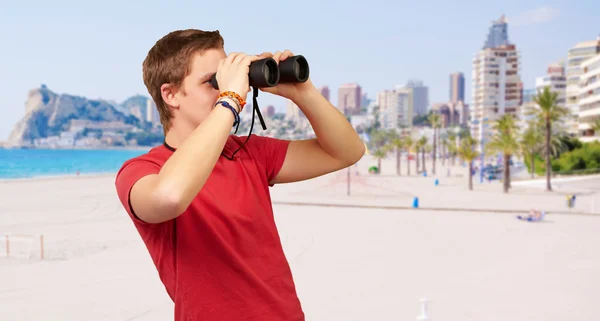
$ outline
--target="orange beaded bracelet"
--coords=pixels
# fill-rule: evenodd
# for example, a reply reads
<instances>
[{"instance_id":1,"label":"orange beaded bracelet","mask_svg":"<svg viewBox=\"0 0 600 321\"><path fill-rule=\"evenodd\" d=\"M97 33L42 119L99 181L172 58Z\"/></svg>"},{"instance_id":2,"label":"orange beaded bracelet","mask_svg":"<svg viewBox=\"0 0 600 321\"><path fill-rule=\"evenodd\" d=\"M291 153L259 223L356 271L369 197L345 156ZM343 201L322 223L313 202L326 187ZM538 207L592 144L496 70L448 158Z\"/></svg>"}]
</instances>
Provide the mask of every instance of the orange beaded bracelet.
<instances>
[{"instance_id":1,"label":"orange beaded bracelet","mask_svg":"<svg viewBox=\"0 0 600 321\"><path fill-rule=\"evenodd\" d=\"M240 106L240 111L243 109L246 103L241 97L241 96L234 92L230 91L224 91L226 92L222 92L219 96L219 98L225 97L229 97L233 99L237 100Z\"/></svg>"}]
</instances>

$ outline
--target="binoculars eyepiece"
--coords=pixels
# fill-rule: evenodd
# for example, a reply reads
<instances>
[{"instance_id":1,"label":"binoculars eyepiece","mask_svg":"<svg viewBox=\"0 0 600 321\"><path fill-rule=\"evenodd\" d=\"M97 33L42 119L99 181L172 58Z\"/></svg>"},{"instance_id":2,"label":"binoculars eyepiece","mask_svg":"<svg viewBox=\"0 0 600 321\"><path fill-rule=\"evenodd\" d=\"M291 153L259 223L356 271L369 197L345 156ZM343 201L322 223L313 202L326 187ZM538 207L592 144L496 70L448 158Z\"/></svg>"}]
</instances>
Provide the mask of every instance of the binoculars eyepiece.
<instances>
[{"instance_id":1,"label":"binoculars eyepiece","mask_svg":"<svg viewBox=\"0 0 600 321\"><path fill-rule=\"evenodd\" d=\"M301 55L297 55L288 58L278 64L273 58L266 58L252 62L249 68L249 83L251 87L260 88L269 87L273 87L280 83L302 83L308 80L309 76L309 66L306 58ZM215 89L219 89L215 73L210 80L210 82Z\"/></svg>"}]
</instances>

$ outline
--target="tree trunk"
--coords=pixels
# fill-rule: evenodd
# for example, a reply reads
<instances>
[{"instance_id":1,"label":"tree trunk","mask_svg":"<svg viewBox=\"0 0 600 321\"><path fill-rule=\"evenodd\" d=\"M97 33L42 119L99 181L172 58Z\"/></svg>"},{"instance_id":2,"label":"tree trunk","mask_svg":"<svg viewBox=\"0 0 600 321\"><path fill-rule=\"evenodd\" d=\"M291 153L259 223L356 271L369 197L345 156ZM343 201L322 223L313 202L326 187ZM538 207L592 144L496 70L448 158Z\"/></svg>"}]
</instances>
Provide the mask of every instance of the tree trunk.
<instances>
[{"instance_id":1,"label":"tree trunk","mask_svg":"<svg viewBox=\"0 0 600 321\"><path fill-rule=\"evenodd\" d=\"M504 176L503 185L504 193L508 193L510 184L509 181L510 177L509 168L509 155L507 155L505 154L503 158L504 158Z\"/></svg>"},{"instance_id":2,"label":"tree trunk","mask_svg":"<svg viewBox=\"0 0 600 321\"><path fill-rule=\"evenodd\" d=\"M415 151L416 168L416 172L417 176L419 174L420 166L420 154L419 156L420 149L417 147Z\"/></svg>"},{"instance_id":3,"label":"tree trunk","mask_svg":"<svg viewBox=\"0 0 600 321\"><path fill-rule=\"evenodd\" d=\"M551 169L550 154L550 144L551 126L550 119L546 118L546 127L545 148L545 155L546 173L547 187L547 191L552 191L551 180L551 173L552 167Z\"/></svg>"},{"instance_id":4,"label":"tree trunk","mask_svg":"<svg viewBox=\"0 0 600 321\"><path fill-rule=\"evenodd\" d=\"M509 189L513 188L512 187L512 178L511 174L510 163L512 160L512 155L509 155L509 159L508 174L508 179Z\"/></svg>"},{"instance_id":5,"label":"tree trunk","mask_svg":"<svg viewBox=\"0 0 600 321\"><path fill-rule=\"evenodd\" d=\"M531 155L530 165L531 173L531 178L533 179L535 176L535 160L534 156L535 154L532 150Z\"/></svg>"},{"instance_id":6,"label":"tree trunk","mask_svg":"<svg viewBox=\"0 0 600 321\"><path fill-rule=\"evenodd\" d=\"M469 190L473 190L473 181L472 177L473 167L473 161L470 161L469 164L469 171L468 176L469 180L468 182Z\"/></svg>"},{"instance_id":7,"label":"tree trunk","mask_svg":"<svg viewBox=\"0 0 600 321\"><path fill-rule=\"evenodd\" d=\"M446 162L447 155L446 154L446 147L443 145L442 144L441 151L441 156L442 166L445 166Z\"/></svg>"},{"instance_id":8,"label":"tree trunk","mask_svg":"<svg viewBox=\"0 0 600 321\"><path fill-rule=\"evenodd\" d=\"M436 171L436 158L437 150L436 152L437 146L437 130L438 129L434 128L434 133L433 142L434 140L433 147L433 159L432 170L432 174L435 175Z\"/></svg>"},{"instance_id":9,"label":"tree trunk","mask_svg":"<svg viewBox=\"0 0 600 321\"><path fill-rule=\"evenodd\" d=\"M401 174L401 151L398 147L396 150L397 169L397 175L400 176Z\"/></svg>"},{"instance_id":10,"label":"tree trunk","mask_svg":"<svg viewBox=\"0 0 600 321\"><path fill-rule=\"evenodd\" d=\"M381 158L378 158L378 167L377 165L378 169L378 173L381 174Z\"/></svg>"},{"instance_id":11,"label":"tree trunk","mask_svg":"<svg viewBox=\"0 0 600 321\"><path fill-rule=\"evenodd\" d=\"M425 148L423 147L421 152L422 158L422 164L423 172L427 171L426 170L426 166L425 153Z\"/></svg>"},{"instance_id":12,"label":"tree trunk","mask_svg":"<svg viewBox=\"0 0 600 321\"><path fill-rule=\"evenodd\" d=\"M410 176L411 175L410 166L410 149L408 149L407 152L407 176Z\"/></svg>"}]
</instances>

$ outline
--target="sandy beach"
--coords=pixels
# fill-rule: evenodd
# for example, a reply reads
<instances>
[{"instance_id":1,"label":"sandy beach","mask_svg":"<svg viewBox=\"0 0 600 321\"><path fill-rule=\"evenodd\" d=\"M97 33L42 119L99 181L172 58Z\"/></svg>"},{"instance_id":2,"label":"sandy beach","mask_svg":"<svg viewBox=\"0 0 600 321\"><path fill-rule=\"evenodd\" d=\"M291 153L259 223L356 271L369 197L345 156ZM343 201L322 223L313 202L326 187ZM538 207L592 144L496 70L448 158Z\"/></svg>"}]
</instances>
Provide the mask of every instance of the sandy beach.
<instances>
[{"instance_id":1,"label":"sandy beach","mask_svg":"<svg viewBox=\"0 0 600 321\"><path fill-rule=\"evenodd\" d=\"M431 320L535 321L600 320L594 304L599 300L600 276L591 268L600 266L599 236L600 222L597 180L581 180L558 182L554 193L544 192L542 183L514 184L510 194L504 195L500 183L475 183L475 191L468 191L465 167L447 168L438 164L438 176L416 176L413 162L410 177L406 177L406 161L402 163L402 177L396 176L394 158L383 161L383 173L378 176L367 175L367 168L376 162L367 156L352 170L349 196L346 170L305 182L272 187L276 219L304 309L308 320L339 321L372 321L415 320L420 313L419 299L430 298L429 313ZM114 190L114 173L88 176L0 181L0 321L58 320L115 321L145 321L172 320L173 305L159 280L145 247L118 200ZM32 235L11 244L16 252L31 253L31 258L2 257L4 234ZM524 214L533 206L548 211L545 220L539 223L528 223L517 220L515 215ZM572 209L566 208L564 196L577 193L577 205ZM44 260L39 258L39 235L44 235ZM415 197L419 198L419 209L411 208Z\"/></svg>"}]
</instances>

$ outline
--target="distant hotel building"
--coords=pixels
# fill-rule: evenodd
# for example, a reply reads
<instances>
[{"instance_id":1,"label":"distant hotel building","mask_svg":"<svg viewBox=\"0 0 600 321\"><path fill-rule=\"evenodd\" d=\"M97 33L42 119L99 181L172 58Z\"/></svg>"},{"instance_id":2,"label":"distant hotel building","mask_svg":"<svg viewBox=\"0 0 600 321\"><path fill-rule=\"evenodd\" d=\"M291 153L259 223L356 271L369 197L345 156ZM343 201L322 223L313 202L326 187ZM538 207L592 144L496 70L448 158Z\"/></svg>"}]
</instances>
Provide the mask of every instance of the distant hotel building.
<instances>
[{"instance_id":1,"label":"distant hotel building","mask_svg":"<svg viewBox=\"0 0 600 321\"><path fill-rule=\"evenodd\" d=\"M428 114L429 104L429 94L427 86L423 85L422 81L411 80L407 82L403 89L408 89L412 91L412 116L423 115Z\"/></svg>"},{"instance_id":2,"label":"distant hotel building","mask_svg":"<svg viewBox=\"0 0 600 321\"><path fill-rule=\"evenodd\" d=\"M464 102L465 101L464 97L465 93L465 82L464 75L461 71L450 75L450 90L449 101L456 103L460 101Z\"/></svg>"},{"instance_id":3,"label":"distant hotel building","mask_svg":"<svg viewBox=\"0 0 600 321\"><path fill-rule=\"evenodd\" d=\"M571 111L571 116L567 123L568 127L568 132L573 135L576 135L587 129L586 125L579 126L579 118L580 106L579 102L581 79L583 72L581 64L587 60L600 54L600 35L596 40L592 41L581 42L575 45L575 47L569 50L568 54L566 70L567 81L566 96L566 107Z\"/></svg>"},{"instance_id":4,"label":"distant hotel building","mask_svg":"<svg viewBox=\"0 0 600 321\"><path fill-rule=\"evenodd\" d=\"M486 42L483 47L475 56L473 60L472 81L473 94L472 99L470 128L472 136L480 142L489 140L493 122L505 114L510 114L516 117L522 101L522 83L519 74L519 54L515 45L510 43L508 39L507 26L504 15L498 20L492 23Z\"/></svg>"},{"instance_id":5,"label":"distant hotel building","mask_svg":"<svg viewBox=\"0 0 600 321\"><path fill-rule=\"evenodd\" d=\"M318 88L319 92L329 101L330 101L330 91L328 86L322 86Z\"/></svg>"},{"instance_id":6,"label":"distant hotel building","mask_svg":"<svg viewBox=\"0 0 600 321\"><path fill-rule=\"evenodd\" d=\"M412 125L413 114L412 107L410 103L411 99L411 93L399 88L400 89L386 90L378 93L376 103L379 107L379 121L382 128L389 130L398 130L402 128L410 128Z\"/></svg>"},{"instance_id":7,"label":"distant hotel building","mask_svg":"<svg viewBox=\"0 0 600 321\"><path fill-rule=\"evenodd\" d=\"M442 128L457 126L468 125L469 110L467 105L462 101L457 102L439 103L432 105L432 111L441 114L441 124Z\"/></svg>"},{"instance_id":8,"label":"distant hotel building","mask_svg":"<svg viewBox=\"0 0 600 321\"><path fill-rule=\"evenodd\" d=\"M158 112L158 110L153 100L148 98L146 106L145 120L150 123L154 125L159 124L160 122L160 116Z\"/></svg>"},{"instance_id":9,"label":"distant hotel building","mask_svg":"<svg viewBox=\"0 0 600 321\"><path fill-rule=\"evenodd\" d=\"M600 118L600 55L596 55L596 56L587 60L581 64L582 73L581 76L579 100L579 129L581 132L581 137L582 141L599 140L599 132L595 132L590 125Z\"/></svg>"},{"instance_id":10,"label":"distant hotel building","mask_svg":"<svg viewBox=\"0 0 600 321\"><path fill-rule=\"evenodd\" d=\"M362 101L362 88L358 84L352 83L354 84L345 84L341 86L338 90L338 109L346 115L356 115L360 114L361 107Z\"/></svg>"},{"instance_id":11,"label":"distant hotel building","mask_svg":"<svg viewBox=\"0 0 600 321\"><path fill-rule=\"evenodd\" d=\"M272 118L270 117L274 117L276 113L275 107L272 105L268 105L266 109L266 116Z\"/></svg>"},{"instance_id":12,"label":"distant hotel building","mask_svg":"<svg viewBox=\"0 0 600 321\"><path fill-rule=\"evenodd\" d=\"M564 63L556 63L548 66L547 71L547 76L536 78L536 89L537 93L541 92L545 87L549 87L551 92L558 92L557 104L561 106L565 106L566 100L566 94L567 80L565 72Z\"/></svg>"},{"instance_id":13,"label":"distant hotel building","mask_svg":"<svg viewBox=\"0 0 600 321\"><path fill-rule=\"evenodd\" d=\"M546 76L536 78L535 89L523 90L523 102L519 112L519 126L522 132L528 128L529 121L533 120L534 116L530 115L530 111L538 107L534 100L537 95L544 90L545 87L549 87L551 92L555 92L558 93L557 104L561 106L565 106L566 100L566 78L564 64L563 62L559 62L548 65L547 69ZM559 129L566 130L566 126ZM559 123L554 125L558 127Z\"/></svg>"},{"instance_id":14,"label":"distant hotel building","mask_svg":"<svg viewBox=\"0 0 600 321\"><path fill-rule=\"evenodd\" d=\"M446 103L439 103L433 104L431 108L433 112L440 114L441 118L441 124L442 128L465 125L468 125L469 114L468 107L464 102L465 96L465 85L464 74L461 72L450 74L449 91L449 101Z\"/></svg>"}]
</instances>

